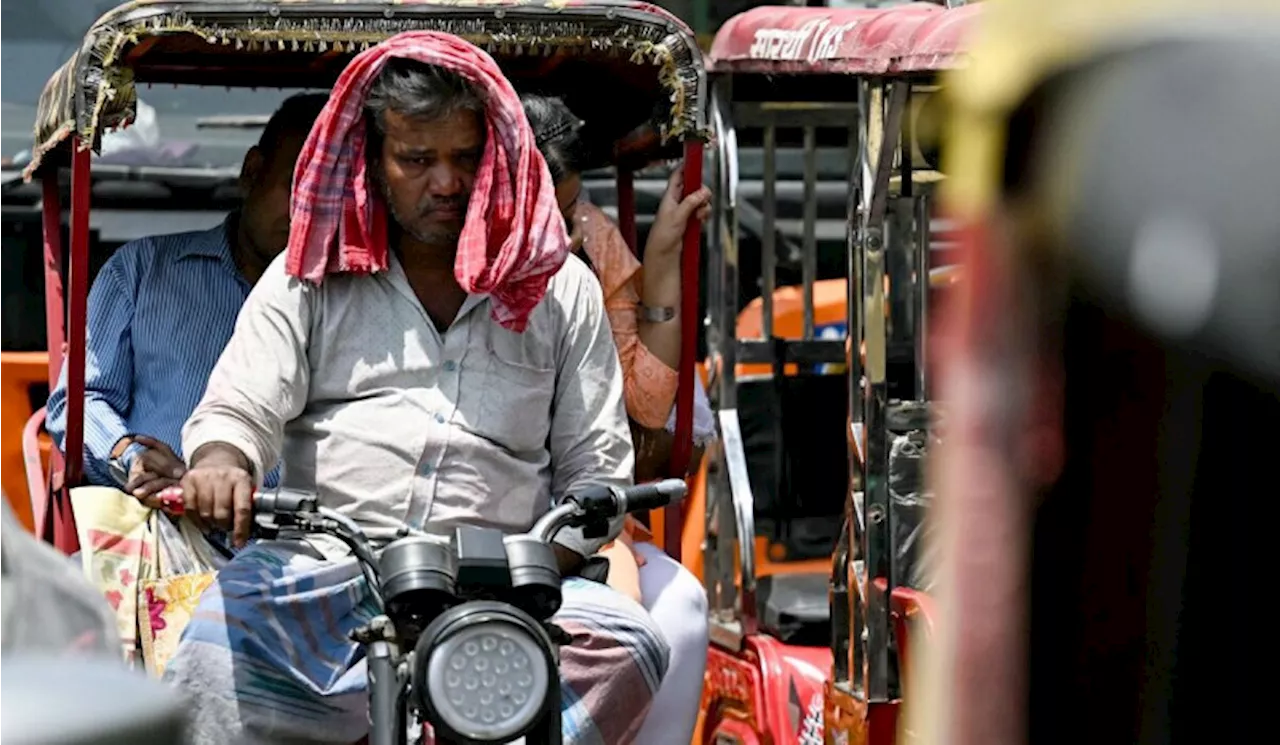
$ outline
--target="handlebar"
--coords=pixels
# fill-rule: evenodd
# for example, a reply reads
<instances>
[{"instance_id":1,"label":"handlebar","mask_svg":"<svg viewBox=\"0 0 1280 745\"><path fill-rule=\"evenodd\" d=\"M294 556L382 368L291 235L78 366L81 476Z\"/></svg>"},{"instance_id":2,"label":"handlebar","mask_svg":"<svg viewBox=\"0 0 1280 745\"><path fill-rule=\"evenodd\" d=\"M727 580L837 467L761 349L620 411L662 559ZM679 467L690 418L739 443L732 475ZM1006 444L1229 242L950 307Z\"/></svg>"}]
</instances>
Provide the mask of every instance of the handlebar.
<instances>
[{"instance_id":1,"label":"handlebar","mask_svg":"<svg viewBox=\"0 0 1280 745\"><path fill-rule=\"evenodd\" d=\"M660 481L622 488L610 486L590 486L566 497L554 508L538 520L527 534L549 544L563 528L582 525L594 520L609 520L631 513L661 508L678 502L686 496L689 487L680 478ZM317 495L307 492L281 489L272 492L258 491L253 496L254 520L259 525L271 526L275 522L311 532L331 533L351 545L355 540L368 546L363 531L348 517L319 505ZM159 494L164 509L175 514L182 514L184 506L181 487L170 487Z\"/></svg>"},{"instance_id":2,"label":"handlebar","mask_svg":"<svg viewBox=\"0 0 1280 745\"><path fill-rule=\"evenodd\" d=\"M666 479L661 481L637 485L621 490L622 506L621 513L632 513L645 510L659 509L679 502L687 495L688 489L687 483L680 479Z\"/></svg>"},{"instance_id":3,"label":"handlebar","mask_svg":"<svg viewBox=\"0 0 1280 745\"><path fill-rule=\"evenodd\" d=\"M350 548L368 582L369 590L377 607L385 608L381 587L380 562L363 530L347 516L320 505L314 493L283 489L270 492L255 492L253 498L254 524L265 529L292 528L303 532L328 534L340 540ZM563 498L559 504L539 519L526 535L549 545L563 528L593 524L600 525L628 513L661 508L683 499L688 492L687 484L678 478L621 488L610 486L590 486ZM159 494L164 509L173 514L181 514L185 507L181 487L170 487ZM419 532L405 529L407 535Z\"/></svg>"}]
</instances>

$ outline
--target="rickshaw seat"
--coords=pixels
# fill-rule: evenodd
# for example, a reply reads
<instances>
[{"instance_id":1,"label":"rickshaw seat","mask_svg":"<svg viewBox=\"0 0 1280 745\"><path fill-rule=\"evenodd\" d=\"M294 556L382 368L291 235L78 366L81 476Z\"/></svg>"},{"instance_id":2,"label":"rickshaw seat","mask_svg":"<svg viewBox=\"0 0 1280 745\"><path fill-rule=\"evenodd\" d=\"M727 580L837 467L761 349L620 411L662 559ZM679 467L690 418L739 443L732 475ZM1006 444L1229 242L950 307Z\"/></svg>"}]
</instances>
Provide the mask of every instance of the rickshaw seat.
<instances>
[{"instance_id":1,"label":"rickshaw seat","mask_svg":"<svg viewBox=\"0 0 1280 745\"><path fill-rule=\"evenodd\" d=\"M844 433L848 414L846 377L842 375L787 375L780 379L741 380L738 387L738 405L748 472L755 500L757 534L766 537L773 547L785 547L785 555L778 558L789 561L830 557L842 523L849 478L847 441Z\"/></svg>"},{"instance_id":2,"label":"rickshaw seat","mask_svg":"<svg viewBox=\"0 0 1280 745\"><path fill-rule=\"evenodd\" d=\"M787 644L802 646L824 647L830 643L830 615L827 573L805 572L771 574L760 578L757 584L757 614L761 630Z\"/></svg>"}]
</instances>

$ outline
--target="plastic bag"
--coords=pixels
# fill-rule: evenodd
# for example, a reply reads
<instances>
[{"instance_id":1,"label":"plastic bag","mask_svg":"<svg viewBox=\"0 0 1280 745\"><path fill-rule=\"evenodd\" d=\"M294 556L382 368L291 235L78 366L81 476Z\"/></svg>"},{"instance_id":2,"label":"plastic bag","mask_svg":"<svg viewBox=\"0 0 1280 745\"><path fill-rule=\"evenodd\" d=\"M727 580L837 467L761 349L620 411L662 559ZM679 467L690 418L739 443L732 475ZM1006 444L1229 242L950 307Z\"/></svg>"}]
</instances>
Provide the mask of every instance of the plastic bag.
<instances>
[{"instance_id":1,"label":"plastic bag","mask_svg":"<svg viewBox=\"0 0 1280 745\"><path fill-rule=\"evenodd\" d=\"M131 496L110 487L82 487L70 491L80 545L82 567L87 578L98 587L114 610L125 659L136 666L140 658L150 674L160 676L204 589L208 587L227 560L212 549L202 534L186 519L175 520L160 511L150 509Z\"/></svg>"}]
</instances>

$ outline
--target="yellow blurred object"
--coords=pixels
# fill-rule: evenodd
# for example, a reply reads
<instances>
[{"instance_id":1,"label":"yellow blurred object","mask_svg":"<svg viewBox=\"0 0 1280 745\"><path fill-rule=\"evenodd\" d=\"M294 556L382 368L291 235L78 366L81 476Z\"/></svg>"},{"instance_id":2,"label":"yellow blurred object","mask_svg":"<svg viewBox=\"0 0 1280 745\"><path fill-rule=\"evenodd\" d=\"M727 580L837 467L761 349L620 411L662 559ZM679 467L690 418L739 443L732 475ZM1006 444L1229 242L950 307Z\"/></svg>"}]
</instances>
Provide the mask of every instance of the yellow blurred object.
<instances>
[{"instance_id":1,"label":"yellow blurred object","mask_svg":"<svg viewBox=\"0 0 1280 745\"><path fill-rule=\"evenodd\" d=\"M1280 2L1268 0L987 0L983 19L976 29L969 68L950 73L943 84L943 95L948 96L953 118L945 133L944 171L950 177L939 186L950 213L959 218L971 217L986 210L996 198L1006 140L1008 117L1038 85L1056 73L1077 65L1111 47L1123 47L1192 19L1210 25L1253 15L1280 16Z\"/></svg>"}]
</instances>

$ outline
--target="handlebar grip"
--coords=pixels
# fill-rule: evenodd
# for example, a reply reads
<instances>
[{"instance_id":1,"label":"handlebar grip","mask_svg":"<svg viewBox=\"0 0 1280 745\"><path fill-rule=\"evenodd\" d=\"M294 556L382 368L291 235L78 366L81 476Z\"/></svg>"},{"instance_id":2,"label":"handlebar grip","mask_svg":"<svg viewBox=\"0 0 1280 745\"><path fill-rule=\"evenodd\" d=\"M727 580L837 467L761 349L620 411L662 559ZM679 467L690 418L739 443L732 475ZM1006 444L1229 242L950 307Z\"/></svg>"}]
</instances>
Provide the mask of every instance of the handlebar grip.
<instances>
[{"instance_id":1,"label":"handlebar grip","mask_svg":"<svg viewBox=\"0 0 1280 745\"><path fill-rule=\"evenodd\" d=\"M318 506L315 495L305 492L284 489L273 492L255 492L253 496L253 508L256 516L269 516L293 514L301 512L314 512ZM184 493L180 486L171 486L158 493L163 509L171 514L180 515L185 512Z\"/></svg>"},{"instance_id":2,"label":"handlebar grip","mask_svg":"<svg viewBox=\"0 0 1280 745\"><path fill-rule=\"evenodd\" d=\"M622 512L628 513L662 508L680 501L687 495L688 489L686 482L680 479L668 479L660 481L633 486L622 490L624 503Z\"/></svg>"},{"instance_id":3,"label":"handlebar grip","mask_svg":"<svg viewBox=\"0 0 1280 745\"><path fill-rule=\"evenodd\" d=\"M266 516L289 515L301 512L315 512L317 508L317 500L315 495L307 492L281 489L273 492L255 492L253 499L254 511L256 515Z\"/></svg>"}]
</instances>

